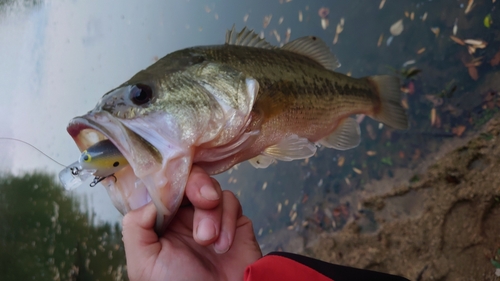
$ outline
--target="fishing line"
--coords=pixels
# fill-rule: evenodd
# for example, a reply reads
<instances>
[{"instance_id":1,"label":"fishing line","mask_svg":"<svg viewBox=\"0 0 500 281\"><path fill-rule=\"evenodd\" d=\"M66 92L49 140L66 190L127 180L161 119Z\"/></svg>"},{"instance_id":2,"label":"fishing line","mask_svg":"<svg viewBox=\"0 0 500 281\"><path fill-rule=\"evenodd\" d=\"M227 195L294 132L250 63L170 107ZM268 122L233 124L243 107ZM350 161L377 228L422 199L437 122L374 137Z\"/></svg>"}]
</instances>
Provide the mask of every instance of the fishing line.
<instances>
[{"instance_id":1,"label":"fishing line","mask_svg":"<svg viewBox=\"0 0 500 281\"><path fill-rule=\"evenodd\" d=\"M0 140L11 140L20 142L25 144L33 148L51 160L57 164L63 167L66 167L66 165L64 165L54 159L39 149L33 145L25 141L19 139L7 137L0 137Z\"/></svg>"}]
</instances>

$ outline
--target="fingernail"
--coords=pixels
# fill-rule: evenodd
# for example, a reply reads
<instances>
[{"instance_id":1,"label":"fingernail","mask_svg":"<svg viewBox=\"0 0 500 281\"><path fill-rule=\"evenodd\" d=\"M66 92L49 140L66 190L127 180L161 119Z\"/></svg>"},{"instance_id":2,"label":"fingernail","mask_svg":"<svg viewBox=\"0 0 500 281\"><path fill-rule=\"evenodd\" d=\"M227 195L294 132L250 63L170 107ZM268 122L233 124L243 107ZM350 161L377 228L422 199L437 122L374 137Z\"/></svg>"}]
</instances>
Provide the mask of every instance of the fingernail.
<instances>
[{"instance_id":1,"label":"fingernail","mask_svg":"<svg viewBox=\"0 0 500 281\"><path fill-rule=\"evenodd\" d=\"M223 231L219 237L218 242L217 240L214 244L214 249L216 253L221 254L226 253L229 249L229 236L224 232Z\"/></svg>"},{"instance_id":2,"label":"fingernail","mask_svg":"<svg viewBox=\"0 0 500 281\"><path fill-rule=\"evenodd\" d=\"M211 201L219 199L219 195L212 186L208 185L205 185L201 187L200 192L201 196L206 199Z\"/></svg>"},{"instance_id":3,"label":"fingernail","mask_svg":"<svg viewBox=\"0 0 500 281\"><path fill-rule=\"evenodd\" d=\"M200 221L197 228L196 235L199 240L203 241L207 241L213 239L216 235L216 231L215 224L211 219L205 218Z\"/></svg>"}]
</instances>

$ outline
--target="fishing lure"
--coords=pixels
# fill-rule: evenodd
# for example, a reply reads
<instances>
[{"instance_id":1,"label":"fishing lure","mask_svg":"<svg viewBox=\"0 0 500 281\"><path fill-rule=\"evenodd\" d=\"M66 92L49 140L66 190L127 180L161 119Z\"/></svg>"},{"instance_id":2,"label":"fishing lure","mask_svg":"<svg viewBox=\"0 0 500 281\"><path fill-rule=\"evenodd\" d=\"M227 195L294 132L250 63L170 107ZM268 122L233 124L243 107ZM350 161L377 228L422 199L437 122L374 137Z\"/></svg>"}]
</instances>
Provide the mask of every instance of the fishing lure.
<instances>
[{"instance_id":1,"label":"fishing lure","mask_svg":"<svg viewBox=\"0 0 500 281\"><path fill-rule=\"evenodd\" d=\"M61 182L68 191L79 186L84 181L91 176L95 176L90 185L92 187L96 185L103 180L109 177L114 177L114 173L118 171L129 164L126 159L111 141L107 140L103 140L95 144L84 151L82 153L78 160L65 168L59 173L59 178Z\"/></svg>"}]
</instances>

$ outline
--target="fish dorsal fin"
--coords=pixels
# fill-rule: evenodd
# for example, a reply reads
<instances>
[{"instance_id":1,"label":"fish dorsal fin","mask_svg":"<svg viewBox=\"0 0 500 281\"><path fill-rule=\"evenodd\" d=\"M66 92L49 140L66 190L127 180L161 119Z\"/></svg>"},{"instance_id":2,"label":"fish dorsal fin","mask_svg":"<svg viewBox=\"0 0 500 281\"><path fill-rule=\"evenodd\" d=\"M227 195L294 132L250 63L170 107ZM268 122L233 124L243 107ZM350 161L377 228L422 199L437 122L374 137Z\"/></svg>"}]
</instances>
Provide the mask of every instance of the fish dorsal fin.
<instances>
[{"instance_id":1,"label":"fish dorsal fin","mask_svg":"<svg viewBox=\"0 0 500 281\"><path fill-rule=\"evenodd\" d=\"M274 158L263 155L259 155L247 161L256 168L260 168L261 169L266 168L274 162L275 162Z\"/></svg>"},{"instance_id":2,"label":"fish dorsal fin","mask_svg":"<svg viewBox=\"0 0 500 281\"><path fill-rule=\"evenodd\" d=\"M252 47L268 49L274 49L275 47L263 39L257 34L252 30L250 30L245 27L238 33L236 33L234 24L232 28L226 32L226 37L225 44Z\"/></svg>"},{"instance_id":3,"label":"fish dorsal fin","mask_svg":"<svg viewBox=\"0 0 500 281\"><path fill-rule=\"evenodd\" d=\"M318 142L326 147L341 150L345 150L353 148L358 146L360 142L360 130L359 125L355 119L349 117L340 122L340 123L333 133L332 133L319 141Z\"/></svg>"},{"instance_id":4,"label":"fish dorsal fin","mask_svg":"<svg viewBox=\"0 0 500 281\"><path fill-rule=\"evenodd\" d=\"M314 155L317 149L315 145L307 139L300 137L296 135L290 135L277 144L271 146L265 149L262 154L263 155L279 160L284 161L292 161L292 160L308 158Z\"/></svg>"},{"instance_id":5,"label":"fish dorsal fin","mask_svg":"<svg viewBox=\"0 0 500 281\"><path fill-rule=\"evenodd\" d=\"M317 37L313 36L305 36L307 37L302 37L285 44L282 49L303 55L321 64L325 68L330 70L334 70L340 66L340 64L336 57L332 54L329 48L324 41Z\"/></svg>"}]
</instances>

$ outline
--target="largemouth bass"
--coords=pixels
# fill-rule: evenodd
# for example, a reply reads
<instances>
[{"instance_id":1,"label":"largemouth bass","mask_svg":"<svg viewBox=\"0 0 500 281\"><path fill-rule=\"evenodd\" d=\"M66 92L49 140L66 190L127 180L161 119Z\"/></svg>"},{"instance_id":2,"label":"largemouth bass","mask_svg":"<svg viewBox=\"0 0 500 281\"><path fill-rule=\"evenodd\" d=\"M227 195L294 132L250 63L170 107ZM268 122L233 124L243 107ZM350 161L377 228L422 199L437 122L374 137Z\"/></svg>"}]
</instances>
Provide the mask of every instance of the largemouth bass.
<instances>
[{"instance_id":1,"label":"largemouth bass","mask_svg":"<svg viewBox=\"0 0 500 281\"><path fill-rule=\"evenodd\" d=\"M225 45L193 47L177 51L162 58L121 85L105 94L93 110L72 120L67 128L81 152L104 140L110 140L128 161L128 165L102 181L117 209L123 213L142 206L152 200L157 208L157 232L162 233L177 210L182 200L188 175L193 164L201 165L210 175L220 173L243 161L249 160L254 167L265 168L276 160L288 161L313 156L319 145L342 150L356 147L360 141L360 129L356 121L348 116L355 114L365 114L396 129L406 129L408 125L406 113L400 104L399 79L389 76L375 76L356 79L333 71L340 65L323 41L313 36L296 39L279 48L272 46L252 31L245 29L236 34L234 28L226 33Z\"/></svg>"}]
</instances>

